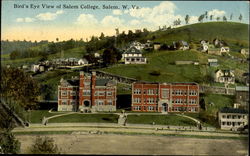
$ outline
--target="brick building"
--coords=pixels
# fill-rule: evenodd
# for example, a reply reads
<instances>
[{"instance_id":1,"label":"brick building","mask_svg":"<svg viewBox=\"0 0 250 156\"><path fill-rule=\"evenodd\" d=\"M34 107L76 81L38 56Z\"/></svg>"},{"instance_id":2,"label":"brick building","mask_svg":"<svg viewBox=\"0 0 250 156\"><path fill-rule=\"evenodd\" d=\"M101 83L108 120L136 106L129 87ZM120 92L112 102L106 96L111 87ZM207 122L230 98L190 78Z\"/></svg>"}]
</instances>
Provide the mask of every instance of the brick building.
<instances>
[{"instance_id":1,"label":"brick building","mask_svg":"<svg viewBox=\"0 0 250 156\"><path fill-rule=\"evenodd\" d=\"M136 82L132 84L132 111L153 112L160 112L164 113L171 112L180 112L184 111L191 112L199 112L200 107L199 104L199 85L196 83L144 83Z\"/></svg>"},{"instance_id":2,"label":"brick building","mask_svg":"<svg viewBox=\"0 0 250 156\"><path fill-rule=\"evenodd\" d=\"M100 79L96 78L96 73L92 71L92 74L88 74L83 72L80 72L80 79L74 78L70 80L67 80L61 79L60 84L58 87L58 111L80 111L85 112L106 111L116 111L116 83L113 81L106 79Z\"/></svg>"}]
</instances>

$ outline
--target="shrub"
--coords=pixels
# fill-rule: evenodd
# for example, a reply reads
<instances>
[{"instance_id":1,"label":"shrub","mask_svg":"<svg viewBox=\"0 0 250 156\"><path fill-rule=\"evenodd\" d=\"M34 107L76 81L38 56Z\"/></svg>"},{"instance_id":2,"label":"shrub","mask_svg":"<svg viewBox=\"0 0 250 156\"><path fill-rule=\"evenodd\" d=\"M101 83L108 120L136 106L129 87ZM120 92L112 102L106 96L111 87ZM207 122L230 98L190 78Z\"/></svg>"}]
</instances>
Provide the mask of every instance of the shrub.
<instances>
[{"instance_id":1,"label":"shrub","mask_svg":"<svg viewBox=\"0 0 250 156\"><path fill-rule=\"evenodd\" d=\"M149 74L153 76L157 76L161 75L161 72L157 70L155 70L149 73Z\"/></svg>"},{"instance_id":2,"label":"shrub","mask_svg":"<svg viewBox=\"0 0 250 156\"><path fill-rule=\"evenodd\" d=\"M43 138L39 136L40 137L37 137L34 143L31 148L31 150L30 150L32 154L59 154L59 152L58 148L56 144L54 144L54 142L53 138L45 137Z\"/></svg>"}]
</instances>

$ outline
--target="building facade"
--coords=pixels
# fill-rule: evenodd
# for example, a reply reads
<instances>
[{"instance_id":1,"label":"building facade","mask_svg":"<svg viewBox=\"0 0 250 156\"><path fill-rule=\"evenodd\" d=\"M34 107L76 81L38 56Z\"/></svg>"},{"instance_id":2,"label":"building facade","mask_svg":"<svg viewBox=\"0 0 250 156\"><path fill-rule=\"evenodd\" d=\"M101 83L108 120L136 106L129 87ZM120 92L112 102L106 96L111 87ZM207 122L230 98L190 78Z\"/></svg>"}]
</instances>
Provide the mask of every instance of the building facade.
<instances>
[{"instance_id":1,"label":"building facade","mask_svg":"<svg viewBox=\"0 0 250 156\"><path fill-rule=\"evenodd\" d=\"M149 112L160 112L164 113L173 112L192 112L196 113L199 112L200 108L199 103L199 85L196 83L142 83L138 82L132 84L132 111Z\"/></svg>"},{"instance_id":2,"label":"building facade","mask_svg":"<svg viewBox=\"0 0 250 156\"><path fill-rule=\"evenodd\" d=\"M236 130L241 127L248 125L248 112L246 110L225 107L220 110L218 115L219 123L221 129L230 130Z\"/></svg>"},{"instance_id":3,"label":"building facade","mask_svg":"<svg viewBox=\"0 0 250 156\"><path fill-rule=\"evenodd\" d=\"M235 78L234 71L232 70L217 70L216 72L215 70L214 81L216 82L223 83L234 84L235 82Z\"/></svg>"},{"instance_id":4,"label":"building facade","mask_svg":"<svg viewBox=\"0 0 250 156\"><path fill-rule=\"evenodd\" d=\"M91 74L80 72L80 79L70 80L66 80L62 79L59 86L58 87L58 111L77 111L86 112L107 111L116 111L116 83L113 81L106 79L100 79L96 78L96 73L94 72Z\"/></svg>"},{"instance_id":5,"label":"building facade","mask_svg":"<svg viewBox=\"0 0 250 156\"><path fill-rule=\"evenodd\" d=\"M141 51L133 47L131 48L130 48L125 52L122 54L122 59L123 59L125 64L145 64L147 63L147 59L144 57L143 56Z\"/></svg>"}]
</instances>

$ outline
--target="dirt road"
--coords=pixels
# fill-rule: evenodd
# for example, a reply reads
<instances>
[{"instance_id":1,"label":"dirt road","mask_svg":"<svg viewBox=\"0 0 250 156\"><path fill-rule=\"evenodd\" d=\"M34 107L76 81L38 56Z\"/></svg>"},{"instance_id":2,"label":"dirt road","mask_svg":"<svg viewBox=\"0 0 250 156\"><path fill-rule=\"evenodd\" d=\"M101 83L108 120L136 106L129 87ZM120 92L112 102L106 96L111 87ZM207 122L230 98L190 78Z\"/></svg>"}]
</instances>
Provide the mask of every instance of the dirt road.
<instances>
[{"instance_id":1,"label":"dirt road","mask_svg":"<svg viewBox=\"0 0 250 156\"><path fill-rule=\"evenodd\" d=\"M53 137L61 152L61 154L114 154L151 155L248 155L248 144L247 140L221 139L209 139L187 138L182 137L160 136L155 136L141 135L137 136L131 135L126 135L104 134L100 135L96 134L80 134L75 133L71 134L67 134L47 135L45 136ZM21 142L21 153L27 153L29 148L37 135L16 135L17 139Z\"/></svg>"}]
</instances>

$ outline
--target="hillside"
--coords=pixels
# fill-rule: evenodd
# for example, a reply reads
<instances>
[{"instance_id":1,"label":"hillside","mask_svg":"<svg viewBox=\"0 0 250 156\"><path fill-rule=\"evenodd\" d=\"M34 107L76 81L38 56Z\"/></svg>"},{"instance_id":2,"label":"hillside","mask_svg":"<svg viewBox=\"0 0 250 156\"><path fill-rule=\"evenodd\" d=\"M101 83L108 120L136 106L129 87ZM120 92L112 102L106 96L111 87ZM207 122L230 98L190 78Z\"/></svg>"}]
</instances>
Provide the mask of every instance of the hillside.
<instances>
[{"instance_id":1,"label":"hillside","mask_svg":"<svg viewBox=\"0 0 250 156\"><path fill-rule=\"evenodd\" d=\"M104 71L119 75L120 75L147 81L156 82L205 82L207 75L211 75L216 69L230 69L234 70L239 73L241 73L248 70L248 63L243 63L237 62L228 58L220 56L210 55L195 51L154 51L154 52L146 54L146 56L148 59L148 64L138 65L129 64L125 65L125 64L114 65L114 66L102 69ZM219 67L206 67L208 57L209 58L217 58L219 62ZM194 64L186 65L175 65L174 61L199 61L199 65L192 65ZM160 75L153 75L152 72L158 72Z\"/></svg>"},{"instance_id":2,"label":"hillside","mask_svg":"<svg viewBox=\"0 0 250 156\"><path fill-rule=\"evenodd\" d=\"M224 40L229 44L239 44L240 46L242 43L244 47L248 47L249 37L249 30L248 32L249 25L240 23L230 22L208 22L204 23L200 23L188 25L177 28L172 29L163 31L159 31L159 30L150 34L147 38L148 39L153 38L151 37L155 36L155 40L153 41L161 42L169 44L175 41L181 40L185 40L189 42L197 42L203 39L211 41L215 38L217 37Z\"/></svg>"}]
</instances>

